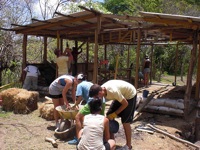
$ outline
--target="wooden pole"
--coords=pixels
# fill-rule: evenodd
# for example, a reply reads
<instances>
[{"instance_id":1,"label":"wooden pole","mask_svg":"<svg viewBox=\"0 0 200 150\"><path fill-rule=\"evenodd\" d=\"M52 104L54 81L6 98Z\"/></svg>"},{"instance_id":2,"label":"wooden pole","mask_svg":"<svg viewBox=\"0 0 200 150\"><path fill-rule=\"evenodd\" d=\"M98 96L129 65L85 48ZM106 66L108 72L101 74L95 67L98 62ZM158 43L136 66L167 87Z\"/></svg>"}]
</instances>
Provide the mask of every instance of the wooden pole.
<instances>
[{"instance_id":1,"label":"wooden pole","mask_svg":"<svg viewBox=\"0 0 200 150\"><path fill-rule=\"evenodd\" d=\"M117 79L118 69L119 56L119 52L116 57L116 63L115 70L114 79Z\"/></svg>"},{"instance_id":2,"label":"wooden pole","mask_svg":"<svg viewBox=\"0 0 200 150\"><path fill-rule=\"evenodd\" d=\"M150 58L151 58L150 71L150 84L152 84L152 77L153 63L153 54L154 44L152 44L151 47L151 53Z\"/></svg>"},{"instance_id":3,"label":"wooden pole","mask_svg":"<svg viewBox=\"0 0 200 150\"><path fill-rule=\"evenodd\" d=\"M58 30L57 33L57 49L60 49L60 34Z\"/></svg>"},{"instance_id":4,"label":"wooden pole","mask_svg":"<svg viewBox=\"0 0 200 150\"><path fill-rule=\"evenodd\" d=\"M97 27L95 31L95 46L94 55L94 59L93 74L93 81L92 79L93 83L98 83L97 74L98 76L98 37L101 27L101 17L99 16L97 16Z\"/></svg>"},{"instance_id":5,"label":"wooden pole","mask_svg":"<svg viewBox=\"0 0 200 150\"><path fill-rule=\"evenodd\" d=\"M199 74L200 70L200 36L198 33L199 50L198 53L198 62L197 73L196 77L197 75L196 82L195 96L196 101L197 100L200 98L199 96L200 92L200 87L199 89L200 85L200 72Z\"/></svg>"},{"instance_id":6,"label":"wooden pole","mask_svg":"<svg viewBox=\"0 0 200 150\"><path fill-rule=\"evenodd\" d=\"M137 90L138 86L138 78L139 80L138 74L139 68L140 54L140 48L141 44L140 46L141 42L141 30L139 27L137 35L137 45L136 60L136 64L135 79L135 87Z\"/></svg>"},{"instance_id":7,"label":"wooden pole","mask_svg":"<svg viewBox=\"0 0 200 150\"><path fill-rule=\"evenodd\" d=\"M44 40L44 51L43 58L43 62L46 62L47 60L47 37L45 35Z\"/></svg>"},{"instance_id":8,"label":"wooden pole","mask_svg":"<svg viewBox=\"0 0 200 150\"><path fill-rule=\"evenodd\" d=\"M25 74L23 70L26 66L27 58L27 36L28 35L24 34L23 39L23 45L22 50L23 48L23 54L22 67L22 73L21 77L22 81L22 86L25 79Z\"/></svg>"},{"instance_id":9,"label":"wooden pole","mask_svg":"<svg viewBox=\"0 0 200 150\"><path fill-rule=\"evenodd\" d=\"M89 42L87 42L86 45L86 65L85 70L87 74L87 77L89 77L88 65L89 61Z\"/></svg>"},{"instance_id":10,"label":"wooden pole","mask_svg":"<svg viewBox=\"0 0 200 150\"><path fill-rule=\"evenodd\" d=\"M190 107L191 101L190 103L191 98L192 82L192 75L194 70L194 66L196 61L195 62L196 58L197 46L197 31L194 31L193 36L193 49L191 51L191 57L189 65L188 73L187 78L186 89L184 97L184 116L186 120L188 117L188 115L190 111Z\"/></svg>"},{"instance_id":11,"label":"wooden pole","mask_svg":"<svg viewBox=\"0 0 200 150\"><path fill-rule=\"evenodd\" d=\"M178 43L177 41L176 48L175 60L175 64L174 68L175 72L174 85L176 85L177 71L178 57Z\"/></svg>"},{"instance_id":12,"label":"wooden pole","mask_svg":"<svg viewBox=\"0 0 200 150\"><path fill-rule=\"evenodd\" d=\"M129 65L130 61L130 45L128 45L128 49L127 60L127 68L130 68L130 63Z\"/></svg>"}]
</instances>

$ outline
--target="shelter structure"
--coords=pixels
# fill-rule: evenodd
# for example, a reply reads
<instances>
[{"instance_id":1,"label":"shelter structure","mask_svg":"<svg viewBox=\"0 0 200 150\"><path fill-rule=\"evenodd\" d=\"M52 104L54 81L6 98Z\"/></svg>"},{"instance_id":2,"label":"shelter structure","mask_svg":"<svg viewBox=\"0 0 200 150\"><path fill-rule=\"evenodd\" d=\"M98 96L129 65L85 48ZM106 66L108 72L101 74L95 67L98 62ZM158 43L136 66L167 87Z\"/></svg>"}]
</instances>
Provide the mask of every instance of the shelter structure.
<instances>
[{"instance_id":1,"label":"shelter structure","mask_svg":"<svg viewBox=\"0 0 200 150\"><path fill-rule=\"evenodd\" d=\"M140 16L117 15L111 14L105 14L98 11L80 6L84 11L71 14L63 14L56 11L57 17L47 20L42 20L32 19L33 23L25 25L19 25L13 24L13 29L8 29L0 28L6 30L15 31L16 34L23 34L23 61L22 68L26 66L27 41L28 42L27 36L39 36L44 38L44 46L43 61L46 62L47 58L47 38L57 38L57 48L63 49L63 40L75 40L75 50L78 52L84 44L87 44L87 55L89 50L88 43L94 43L94 56L92 74L92 81L96 83L98 82L98 49L99 45L105 45L110 44L133 45L137 45L137 53L135 63L136 61L135 72L135 81L138 81L138 73L140 58L140 51L141 45L152 45L152 56L153 54L153 44L160 43L173 42L180 44L187 44L192 45L191 56L187 77L187 87L184 100L185 108L185 114L189 113L191 109L191 103L190 99L192 84L192 76L194 68L194 64L198 61L198 71L196 83L196 99L199 99L200 71L200 55L196 57L200 50L198 46L200 42L199 38L200 18L196 17L166 14L147 12L140 12ZM138 82L134 82L135 87L138 88ZM88 71L89 66L86 64L85 70ZM88 64L88 58L86 63Z\"/></svg>"}]
</instances>

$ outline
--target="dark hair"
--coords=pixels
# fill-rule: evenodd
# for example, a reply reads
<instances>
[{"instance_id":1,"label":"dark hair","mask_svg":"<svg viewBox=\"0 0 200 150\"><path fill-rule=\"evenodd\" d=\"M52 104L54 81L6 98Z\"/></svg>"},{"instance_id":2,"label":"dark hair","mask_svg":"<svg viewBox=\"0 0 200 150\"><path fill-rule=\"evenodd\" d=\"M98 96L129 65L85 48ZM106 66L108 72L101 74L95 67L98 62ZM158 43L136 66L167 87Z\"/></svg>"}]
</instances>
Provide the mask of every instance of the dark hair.
<instances>
[{"instance_id":1,"label":"dark hair","mask_svg":"<svg viewBox=\"0 0 200 150\"><path fill-rule=\"evenodd\" d=\"M60 54L59 55L60 51L59 49L55 49L54 52L54 54L58 57Z\"/></svg>"},{"instance_id":2,"label":"dark hair","mask_svg":"<svg viewBox=\"0 0 200 150\"><path fill-rule=\"evenodd\" d=\"M90 102L88 103L91 115L92 114L96 113L102 110L102 100L98 97L96 98L92 98Z\"/></svg>"},{"instance_id":3,"label":"dark hair","mask_svg":"<svg viewBox=\"0 0 200 150\"><path fill-rule=\"evenodd\" d=\"M98 95L99 91L103 90L102 89L102 87L101 86L97 84L93 84L90 88L89 93L89 97L99 96Z\"/></svg>"}]
</instances>

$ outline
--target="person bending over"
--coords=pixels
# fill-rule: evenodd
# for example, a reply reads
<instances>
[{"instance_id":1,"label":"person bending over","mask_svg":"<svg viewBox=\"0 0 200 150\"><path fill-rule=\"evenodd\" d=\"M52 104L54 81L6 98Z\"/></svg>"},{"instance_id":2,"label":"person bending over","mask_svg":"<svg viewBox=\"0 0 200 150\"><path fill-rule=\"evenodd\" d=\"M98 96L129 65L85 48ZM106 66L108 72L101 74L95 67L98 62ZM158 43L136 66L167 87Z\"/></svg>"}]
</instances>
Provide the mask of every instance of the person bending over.
<instances>
[{"instance_id":1,"label":"person bending over","mask_svg":"<svg viewBox=\"0 0 200 150\"><path fill-rule=\"evenodd\" d=\"M99 93L98 96L102 98L103 97L107 100L105 101L113 100L111 105L109 109L106 114L108 118L108 119L112 120L116 118L117 117L121 117L121 121L124 129L126 140L126 145L123 146L123 149L127 150L131 150L132 149L131 140L131 133L132 133L130 124L133 120L134 113L136 105L136 101L137 93L135 87L131 84L125 81L121 80L110 80L101 85L93 87L93 85L90 90L94 92L92 93L95 93L95 91ZM100 87L102 89L100 93L99 91ZM112 136L113 139L114 137L114 135L110 135ZM92 94L89 96L93 96Z\"/></svg>"}]
</instances>

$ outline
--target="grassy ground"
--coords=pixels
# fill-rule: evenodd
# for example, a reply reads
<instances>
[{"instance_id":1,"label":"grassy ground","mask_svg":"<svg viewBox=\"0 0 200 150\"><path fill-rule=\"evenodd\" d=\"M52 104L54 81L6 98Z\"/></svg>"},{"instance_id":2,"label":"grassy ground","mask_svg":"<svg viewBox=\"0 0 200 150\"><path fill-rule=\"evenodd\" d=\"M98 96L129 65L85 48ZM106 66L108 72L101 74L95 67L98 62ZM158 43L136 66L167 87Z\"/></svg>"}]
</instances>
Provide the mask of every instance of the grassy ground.
<instances>
[{"instance_id":1,"label":"grassy ground","mask_svg":"<svg viewBox=\"0 0 200 150\"><path fill-rule=\"evenodd\" d=\"M161 82L160 83L172 85L173 82L175 82L175 76L171 75L163 75L161 79ZM176 85L177 85L181 86L186 85L187 80L187 76L185 76L183 77L183 81L181 81L181 77L179 76L177 76L176 79ZM195 83L195 79L193 79L192 83L194 84ZM153 80L153 82L158 82L154 80Z\"/></svg>"}]
</instances>

